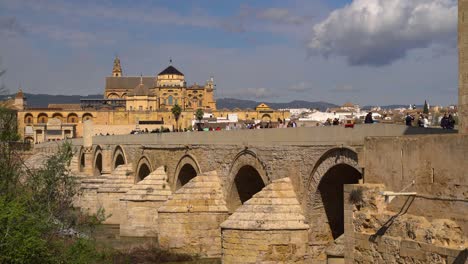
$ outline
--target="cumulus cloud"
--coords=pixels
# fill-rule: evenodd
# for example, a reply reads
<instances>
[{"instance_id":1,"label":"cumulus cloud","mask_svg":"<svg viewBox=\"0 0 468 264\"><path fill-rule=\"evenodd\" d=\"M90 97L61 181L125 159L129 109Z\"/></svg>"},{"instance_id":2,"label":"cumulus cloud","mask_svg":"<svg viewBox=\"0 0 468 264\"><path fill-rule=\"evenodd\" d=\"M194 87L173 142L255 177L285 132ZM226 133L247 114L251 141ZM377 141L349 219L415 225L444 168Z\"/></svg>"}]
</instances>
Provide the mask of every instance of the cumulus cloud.
<instances>
[{"instance_id":1,"label":"cumulus cloud","mask_svg":"<svg viewBox=\"0 0 468 264\"><path fill-rule=\"evenodd\" d=\"M334 11L324 20L314 26L312 36L308 43L308 48L312 51L325 56L335 55L345 57L349 65L362 65L379 66L386 65L406 56L408 51L420 48L426 48L434 44L453 45L456 40L457 18L457 0L353 0L352 3Z\"/></svg>"}]
</instances>

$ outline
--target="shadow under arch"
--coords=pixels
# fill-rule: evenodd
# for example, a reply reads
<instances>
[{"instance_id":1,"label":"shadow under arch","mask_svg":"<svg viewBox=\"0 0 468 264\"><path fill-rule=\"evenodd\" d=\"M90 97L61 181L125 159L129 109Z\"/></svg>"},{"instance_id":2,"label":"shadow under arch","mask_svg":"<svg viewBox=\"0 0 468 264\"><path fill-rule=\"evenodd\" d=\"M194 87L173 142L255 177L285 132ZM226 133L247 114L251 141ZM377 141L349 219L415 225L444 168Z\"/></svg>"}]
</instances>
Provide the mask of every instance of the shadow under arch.
<instances>
[{"instance_id":1,"label":"shadow under arch","mask_svg":"<svg viewBox=\"0 0 468 264\"><path fill-rule=\"evenodd\" d=\"M187 183L192 179L198 175L200 175L201 172L199 164L194 156L189 154L185 154L179 161L176 167L175 173L172 181L171 185L174 186L174 190L177 190L183 186Z\"/></svg>"},{"instance_id":2,"label":"shadow under arch","mask_svg":"<svg viewBox=\"0 0 468 264\"><path fill-rule=\"evenodd\" d=\"M117 145L114 150L112 158L112 170L114 170L120 165L128 164L127 163L127 159L125 153L120 145Z\"/></svg>"},{"instance_id":3,"label":"shadow under arch","mask_svg":"<svg viewBox=\"0 0 468 264\"><path fill-rule=\"evenodd\" d=\"M94 176L99 176L102 174L103 164L103 159L102 148L99 146L97 146L94 152L93 172Z\"/></svg>"},{"instance_id":4,"label":"shadow under arch","mask_svg":"<svg viewBox=\"0 0 468 264\"><path fill-rule=\"evenodd\" d=\"M344 232L344 205L343 188L344 184L357 184L362 177L362 171L358 165L358 156L356 152L349 148L334 148L325 152L317 162L312 172L308 183L307 208L306 216L310 222L315 224L311 226L309 240L325 244L334 240L341 236Z\"/></svg>"},{"instance_id":5,"label":"shadow under arch","mask_svg":"<svg viewBox=\"0 0 468 264\"><path fill-rule=\"evenodd\" d=\"M251 150L245 149L236 155L229 171L227 187L227 206L231 214L239 207L251 198L255 194L262 190L270 181L264 163L260 160L255 152Z\"/></svg>"},{"instance_id":6,"label":"shadow under arch","mask_svg":"<svg viewBox=\"0 0 468 264\"><path fill-rule=\"evenodd\" d=\"M135 183L136 183L142 180L150 174L153 170L151 164L146 156L142 156L138 162L136 169L135 178Z\"/></svg>"},{"instance_id":7,"label":"shadow under arch","mask_svg":"<svg viewBox=\"0 0 468 264\"><path fill-rule=\"evenodd\" d=\"M78 152L78 157L79 161L78 166L78 171L80 172L84 172L84 169L86 165L86 162L84 148L82 147L80 147L80 150Z\"/></svg>"}]
</instances>

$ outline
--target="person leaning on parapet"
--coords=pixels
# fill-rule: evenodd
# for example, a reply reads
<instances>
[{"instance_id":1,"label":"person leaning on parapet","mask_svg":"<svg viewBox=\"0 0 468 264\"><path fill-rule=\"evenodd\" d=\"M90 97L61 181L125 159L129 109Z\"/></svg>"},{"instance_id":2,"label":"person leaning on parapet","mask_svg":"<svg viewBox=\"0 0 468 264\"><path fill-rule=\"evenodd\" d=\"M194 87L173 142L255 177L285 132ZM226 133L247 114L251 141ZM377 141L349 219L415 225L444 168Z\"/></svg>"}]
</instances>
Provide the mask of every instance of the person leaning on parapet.
<instances>
[{"instance_id":1,"label":"person leaning on parapet","mask_svg":"<svg viewBox=\"0 0 468 264\"><path fill-rule=\"evenodd\" d=\"M440 124L443 129L448 129L448 117L446 113L445 113L441 120Z\"/></svg>"},{"instance_id":2,"label":"person leaning on parapet","mask_svg":"<svg viewBox=\"0 0 468 264\"><path fill-rule=\"evenodd\" d=\"M413 115L412 117L408 112L407 115L405 118L406 127L407 126L412 126L412 122L414 119Z\"/></svg>"},{"instance_id":3,"label":"person leaning on parapet","mask_svg":"<svg viewBox=\"0 0 468 264\"><path fill-rule=\"evenodd\" d=\"M372 112L370 112L366 115L365 120L365 124L370 124L374 123L372 115Z\"/></svg>"},{"instance_id":4,"label":"person leaning on parapet","mask_svg":"<svg viewBox=\"0 0 468 264\"><path fill-rule=\"evenodd\" d=\"M422 114L421 113L418 119L417 123L419 127L424 127L424 118Z\"/></svg>"},{"instance_id":5,"label":"person leaning on parapet","mask_svg":"<svg viewBox=\"0 0 468 264\"><path fill-rule=\"evenodd\" d=\"M428 117L429 116L425 115L424 114L423 123L424 128L428 128L430 124L429 121Z\"/></svg>"},{"instance_id":6,"label":"person leaning on parapet","mask_svg":"<svg viewBox=\"0 0 468 264\"><path fill-rule=\"evenodd\" d=\"M447 129L454 129L455 124L455 120L451 114L449 114L448 118L448 122Z\"/></svg>"}]
</instances>

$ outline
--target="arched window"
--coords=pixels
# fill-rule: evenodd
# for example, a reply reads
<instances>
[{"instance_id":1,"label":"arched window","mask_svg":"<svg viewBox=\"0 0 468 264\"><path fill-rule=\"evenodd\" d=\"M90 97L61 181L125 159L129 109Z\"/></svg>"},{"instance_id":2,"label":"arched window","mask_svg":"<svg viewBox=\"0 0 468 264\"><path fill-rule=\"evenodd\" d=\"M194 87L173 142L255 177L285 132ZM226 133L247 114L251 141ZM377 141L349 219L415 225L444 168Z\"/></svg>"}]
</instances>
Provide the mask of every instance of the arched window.
<instances>
[{"instance_id":1,"label":"arched window","mask_svg":"<svg viewBox=\"0 0 468 264\"><path fill-rule=\"evenodd\" d=\"M202 101L200 99L198 102L198 106L201 107L202 107Z\"/></svg>"},{"instance_id":2,"label":"arched window","mask_svg":"<svg viewBox=\"0 0 468 264\"><path fill-rule=\"evenodd\" d=\"M132 105L131 107L130 105L130 111L134 110L133 109Z\"/></svg>"},{"instance_id":3,"label":"arched window","mask_svg":"<svg viewBox=\"0 0 468 264\"><path fill-rule=\"evenodd\" d=\"M170 95L168 98L168 104L171 105L173 104L173 97Z\"/></svg>"},{"instance_id":4,"label":"arched window","mask_svg":"<svg viewBox=\"0 0 468 264\"><path fill-rule=\"evenodd\" d=\"M142 111L143 109L143 107L141 106L139 106L139 111Z\"/></svg>"},{"instance_id":5,"label":"arched window","mask_svg":"<svg viewBox=\"0 0 468 264\"><path fill-rule=\"evenodd\" d=\"M152 106L151 107L150 105L149 110L152 111Z\"/></svg>"},{"instance_id":6,"label":"arched window","mask_svg":"<svg viewBox=\"0 0 468 264\"><path fill-rule=\"evenodd\" d=\"M175 104L177 105L178 104L178 100L176 98L175 100Z\"/></svg>"}]
</instances>

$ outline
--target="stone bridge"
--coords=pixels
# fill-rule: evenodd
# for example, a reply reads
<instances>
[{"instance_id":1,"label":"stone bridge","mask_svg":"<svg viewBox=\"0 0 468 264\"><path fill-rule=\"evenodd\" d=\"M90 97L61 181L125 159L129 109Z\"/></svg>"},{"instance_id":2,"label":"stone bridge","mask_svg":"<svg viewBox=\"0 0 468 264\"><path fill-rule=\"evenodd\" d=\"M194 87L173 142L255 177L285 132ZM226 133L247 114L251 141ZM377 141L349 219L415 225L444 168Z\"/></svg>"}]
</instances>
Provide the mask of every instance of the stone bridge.
<instances>
[{"instance_id":1,"label":"stone bridge","mask_svg":"<svg viewBox=\"0 0 468 264\"><path fill-rule=\"evenodd\" d=\"M172 250L198 254L209 257L220 257L221 251L220 224L229 217L223 228L242 229L236 226L240 223L249 225L248 221L259 217L253 229L268 225L263 218L278 220L267 230L289 230L288 235L281 234L282 239L301 229L306 232L307 256L313 259L324 259L326 249L345 232L343 185L362 183L367 174L364 162L366 138L398 138L404 136L427 134L440 134L443 130L417 128L386 124L359 125L352 129L341 127L325 127L199 132L87 137L73 140L75 154L70 168L82 178L83 195L76 205L94 214L101 207L108 216L105 223L120 224L121 235L159 237L160 244ZM248 219L235 221L236 213L252 210ZM285 212L270 216L263 215L274 211L282 205L287 205ZM294 216L291 211L297 203L299 216ZM374 153L372 158L380 162L380 153ZM270 192L269 196L261 197L261 192ZM303 227L295 227L298 221L303 223ZM299 247L288 251L299 252ZM393 153L384 157L392 159ZM251 204L257 202L261 204L256 207ZM213 249L205 246L219 245ZM202 237L209 238L204 243ZM240 235L234 232L236 239ZM295 220L287 221L288 217ZM203 226L202 232L198 229Z\"/></svg>"}]
</instances>

